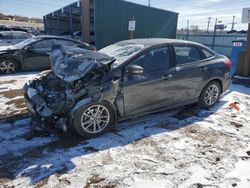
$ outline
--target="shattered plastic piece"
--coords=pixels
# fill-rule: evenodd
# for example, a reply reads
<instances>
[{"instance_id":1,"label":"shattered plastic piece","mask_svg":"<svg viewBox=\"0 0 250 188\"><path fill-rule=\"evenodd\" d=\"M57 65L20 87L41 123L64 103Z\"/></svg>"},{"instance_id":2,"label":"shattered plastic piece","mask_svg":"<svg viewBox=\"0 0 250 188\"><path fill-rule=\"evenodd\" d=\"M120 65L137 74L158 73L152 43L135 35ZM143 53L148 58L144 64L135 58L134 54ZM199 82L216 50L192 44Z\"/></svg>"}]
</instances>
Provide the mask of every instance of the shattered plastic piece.
<instances>
[{"instance_id":1,"label":"shattered plastic piece","mask_svg":"<svg viewBox=\"0 0 250 188\"><path fill-rule=\"evenodd\" d=\"M235 110L240 111L240 107L237 105L240 103L236 102L233 102L235 103L231 103L229 106L232 108L237 109Z\"/></svg>"}]
</instances>

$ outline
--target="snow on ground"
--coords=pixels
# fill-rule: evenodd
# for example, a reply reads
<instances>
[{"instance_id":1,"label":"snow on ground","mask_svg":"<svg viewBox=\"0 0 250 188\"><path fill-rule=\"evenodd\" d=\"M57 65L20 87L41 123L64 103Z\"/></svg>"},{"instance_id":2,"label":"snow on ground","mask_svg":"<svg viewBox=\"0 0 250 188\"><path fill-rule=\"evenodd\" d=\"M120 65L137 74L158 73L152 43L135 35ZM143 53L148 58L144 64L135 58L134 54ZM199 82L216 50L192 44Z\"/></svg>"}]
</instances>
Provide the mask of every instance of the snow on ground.
<instances>
[{"instance_id":1,"label":"snow on ground","mask_svg":"<svg viewBox=\"0 0 250 188\"><path fill-rule=\"evenodd\" d=\"M0 75L0 119L7 118L27 112L27 110L25 102L23 97L23 93L22 89L24 84L25 83L29 80L34 78L37 74L36 72L23 72L25 73L20 73L9 75Z\"/></svg>"},{"instance_id":2,"label":"snow on ground","mask_svg":"<svg viewBox=\"0 0 250 188\"><path fill-rule=\"evenodd\" d=\"M119 123L119 127L114 131L99 137L87 140L67 139L45 134L41 131L34 132L30 129L30 119L22 119L12 122L0 123L0 187L82 187L86 188L97 187L103 187L110 188L114 187L157 188L165 187L169 188L173 187L207 187L211 188L220 187L250 187L250 88L238 85L231 85L229 90L215 107L209 110L205 110L193 105L170 111L164 112L133 120ZM229 104L236 101L240 102L241 112L230 108Z\"/></svg>"}]
</instances>

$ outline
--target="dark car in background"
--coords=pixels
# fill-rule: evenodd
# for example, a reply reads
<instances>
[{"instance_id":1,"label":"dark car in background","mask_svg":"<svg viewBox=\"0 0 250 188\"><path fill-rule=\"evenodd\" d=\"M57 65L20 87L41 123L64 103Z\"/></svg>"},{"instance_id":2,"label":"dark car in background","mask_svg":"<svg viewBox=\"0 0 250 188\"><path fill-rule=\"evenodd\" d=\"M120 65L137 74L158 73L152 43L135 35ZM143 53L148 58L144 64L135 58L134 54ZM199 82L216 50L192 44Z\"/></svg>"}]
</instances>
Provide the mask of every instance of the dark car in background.
<instances>
[{"instance_id":1,"label":"dark car in background","mask_svg":"<svg viewBox=\"0 0 250 188\"><path fill-rule=\"evenodd\" d=\"M32 37L32 35L26 32L18 31L1 31L0 34L0 46L7 46L14 45L23 41Z\"/></svg>"},{"instance_id":2,"label":"dark car in background","mask_svg":"<svg viewBox=\"0 0 250 188\"><path fill-rule=\"evenodd\" d=\"M200 44L186 41L170 39L139 39L119 42L96 52L77 49L68 49L61 47L54 48L51 53L52 71L42 73L39 77L34 80L27 83L24 87L25 96L32 118L37 125L48 129L58 128L65 132L76 133L84 137L89 137L96 136L105 132L116 126L117 121L128 119L180 106L199 102L203 107L208 108L214 106L219 99L221 94L227 90L230 82L230 73L231 63L229 59Z\"/></svg>"},{"instance_id":3,"label":"dark car in background","mask_svg":"<svg viewBox=\"0 0 250 188\"><path fill-rule=\"evenodd\" d=\"M43 35L45 36L39 36L30 38L12 46L8 46L0 47L0 73L14 73L20 70L42 70L51 68L50 62L50 58L49 58L52 46L55 45L77 47L85 49L94 50L93 47L85 43L76 40L55 36L49 36Z\"/></svg>"}]
</instances>

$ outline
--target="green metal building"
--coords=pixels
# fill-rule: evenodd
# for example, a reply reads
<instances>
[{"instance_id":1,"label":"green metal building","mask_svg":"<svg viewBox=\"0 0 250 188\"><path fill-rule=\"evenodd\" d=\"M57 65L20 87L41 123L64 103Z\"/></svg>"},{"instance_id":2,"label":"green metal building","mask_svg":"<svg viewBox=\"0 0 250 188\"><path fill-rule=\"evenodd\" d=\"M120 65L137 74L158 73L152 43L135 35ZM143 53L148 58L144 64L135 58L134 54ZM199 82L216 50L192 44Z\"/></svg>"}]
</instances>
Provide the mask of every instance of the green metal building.
<instances>
[{"instance_id":1,"label":"green metal building","mask_svg":"<svg viewBox=\"0 0 250 188\"><path fill-rule=\"evenodd\" d=\"M44 21L45 31L49 34L53 34L57 35L63 32L70 32L81 31L83 41L94 44L99 49L115 42L132 38L175 38L176 36L178 13L137 4L121 0L81 0L79 1L67 6L45 16L44 17ZM129 21L135 21L135 31L129 31Z\"/></svg>"}]
</instances>

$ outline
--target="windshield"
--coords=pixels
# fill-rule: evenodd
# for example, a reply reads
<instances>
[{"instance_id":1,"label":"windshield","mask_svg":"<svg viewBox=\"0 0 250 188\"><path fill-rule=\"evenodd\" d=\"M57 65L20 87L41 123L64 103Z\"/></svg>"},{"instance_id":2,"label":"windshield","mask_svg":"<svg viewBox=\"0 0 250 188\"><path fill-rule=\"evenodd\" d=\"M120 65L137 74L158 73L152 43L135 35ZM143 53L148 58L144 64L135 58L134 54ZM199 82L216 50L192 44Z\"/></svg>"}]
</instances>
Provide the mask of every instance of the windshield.
<instances>
[{"instance_id":1,"label":"windshield","mask_svg":"<svg viewBox=\"0 0 250 188\"><path fill-rule=\"evenodd\" d=\"M144 47L144 45L134 44L115 44L108 46L98 51L105 54L111 57L114 57L115 59L114 63L112 64L111 69L113 69L117 67L121 64L123 63L130 58L141 51Z\"/></svg>"},{"instance_id":2,"label":"windshield","mask_svg":"<svg viewBox=\"0 0 250 188\"><path fill-rule=\"evenodd\" d=\"M35 41L37 40L33 38L28 38L30 39L27 39L21 42L16 44L15 46L19 49L20 49L26 46Z\"/></svg>"}]
</instances>

